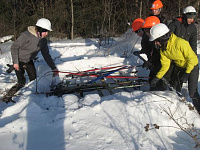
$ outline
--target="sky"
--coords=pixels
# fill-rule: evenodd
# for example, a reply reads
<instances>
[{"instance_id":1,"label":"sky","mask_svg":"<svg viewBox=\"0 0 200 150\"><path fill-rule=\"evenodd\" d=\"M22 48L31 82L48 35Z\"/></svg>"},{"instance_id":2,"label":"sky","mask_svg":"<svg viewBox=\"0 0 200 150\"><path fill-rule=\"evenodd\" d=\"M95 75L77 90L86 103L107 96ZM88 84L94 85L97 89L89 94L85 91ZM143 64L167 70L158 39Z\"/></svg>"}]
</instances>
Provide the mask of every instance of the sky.
<instances>
[{"instance_id":1,"label":"sky","mask_svg":"<svg viewBox=\"0 0 200 150\"><path fill-rule=\"evenodd\" d=\"M34 62L37 70L37 79L31 82L27 82L26 86L19 91L12 99L17 103L7 103L0 102L0 150L192 150L200 149L199 145L200 139L200 120L199 115L196 110L192 110L193 106L187 92L187 83L183 87L183 97L179 97L176 92L168 90L164 91L149 91L149 85L144 85L137 89L132 87L121 89L112 89L111 93L107 89L102 90L103 96L97 91L85 92L82 98L79 93L64 94L61 97L45 94L50 92L51 87L63 82L69 81L71 85L78 84L85 84L96 77L78 77L76 78L66 77L67 73L60 73L59 76L53 77L50 69L40 53L37 58ZM129 29L125 34L118 38L110 40L108 45L103 40L100 46L98 39L86 39L78 38L74 40L62 39L50 42L49 45L51 55L59 71L64 72L79 72L96 68L101 69L105 67L114 67L124 65L129 66L129 69L124 69L114 73L113 76L124 75L143 77L148 77L149 71L141 67L143 62L131 53L141 49L140 42L142 40ZM10 49L13 42L6 36L6 41L1 37L0 49L1 47L0 64L0 95L1 97L17 82L14 71L10 74L6 73L7 64L12 64ZM106 83L121 81L127 81L124 79L114 79L105 78ZM198 53L200 53L200 43L198 43ZM138 79L128 79L134 81ZM97 83L101 82L98 79Z\"/></svg>"}]
</instances>

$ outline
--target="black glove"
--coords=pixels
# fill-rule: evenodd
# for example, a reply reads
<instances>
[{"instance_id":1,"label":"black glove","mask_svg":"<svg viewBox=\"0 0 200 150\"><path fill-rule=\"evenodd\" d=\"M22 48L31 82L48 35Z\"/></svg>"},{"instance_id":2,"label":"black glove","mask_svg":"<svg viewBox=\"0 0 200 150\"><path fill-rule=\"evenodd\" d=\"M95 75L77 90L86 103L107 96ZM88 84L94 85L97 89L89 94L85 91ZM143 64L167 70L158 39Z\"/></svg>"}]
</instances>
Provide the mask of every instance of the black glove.
<instances>
[{"instance_id":1,"label":"black glove","mask_svg":"<svg viewBox=\"0 0 200 150\"><path fill-rule=\"evenodd\" d=\"M152 65L149 61L147 61L143 63L142 67L145 68L149 68L151 71Z\"/></svg>"},{"instance_id":2,"label":"black glove","mask_svg":"<svg viewBox=\"0 0 200 150\"><path fill-rule=\"evenodd\" d=\"M140 55L141 53L141 51L135 51L132 53L136 56Z\"/></svg>"},{"instance_id":3,"label":"black glove","mask_svg":"<svg viewBox=\"0 0 200 150\"><path fill-rule=\"evenodd\" d=\"M159 80L159 78L155 77L151 80L150 84L152 88L153 87L156 87L156 85Z\"/></svg>"},{"instance_id":4,"label":"black glove","mask_svg":"<svg viewBox=\"0 0 200 150\"><path fill-rule=\"evenodd\" d=\"M181 79L183 82L184 83L186 83L189 77L189 73L184 73L184 74Z\"/></svg>"},{"instance_id":5,"label":"black glove","mask_svg":"<svg viewBox=\"0 0 200 150\"><path fill-rule=\"evenodd\" d=\"M5 71L10 74L14 69L13 65L8 64L6 65L10 68Z\"/></svg>"}]
</instances>

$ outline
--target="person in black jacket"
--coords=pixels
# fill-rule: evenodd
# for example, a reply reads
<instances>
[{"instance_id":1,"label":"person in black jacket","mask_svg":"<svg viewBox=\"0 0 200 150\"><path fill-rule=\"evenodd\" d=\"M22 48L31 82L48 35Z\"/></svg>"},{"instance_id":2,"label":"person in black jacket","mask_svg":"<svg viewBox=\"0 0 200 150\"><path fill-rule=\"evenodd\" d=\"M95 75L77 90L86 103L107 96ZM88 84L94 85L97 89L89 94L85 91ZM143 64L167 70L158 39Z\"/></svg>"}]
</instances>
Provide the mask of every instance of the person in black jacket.
<instances>
[{"instance_id":1,"label":"person in black jacket","mask_svg":"<svg viewBox=\"0 0 200 150\"><path fill-rule=\"evenodd\" d=\"M163 3L159 0L155 0L152 4L151 8L150 9L152 10L152 14L151 12L150 16L155 16L159 18L161 24L162 23L163 23L167 25L167 21L165 17L165 15L164 17L161 13L163 7Z\"/></svg>"},{"instance_id":2,"label":"person in black jacket","mask_svg":"<svg viewBox=\"0 0 200 150\"><path fill-rule=\"evenodd\" d=\"M195 21L196 11L194 7L190 6L188 6L183 10L183 14L182 17L178 17L172 20L168 27L169 27L171 32L172 32L179 37L180 37L186 40L190 43L190 45L195 53L197 54L197 29L195 25Z\"/></svg>"},{"instance_id":3,"label":"person in black jacket","mask_svg":"<svg viewBox=\"0 0 200 150\"><path fill-rule=\"evenodd\" d=\"M141 44L142 48L140 53L143 53L147 55L148 61L142 65L144 66L142 67L148 68L150 69L149 78L150 76L149 82L151 82L151 81L155 76L160 69L161 68L160 57L160 53L158 49L156 48L154 43L149 41L150 35L150 29L155 25L160 23L160 21L158 17L154 16L150 16L145 19L143 27L144 33L142 37ZM150 87L150 90L153 91L157 90L161 91L166 90L166 86L161 79L156 85L155 87Z\"/></svg>"},{"instance_id":4,"label":"person in black jacket","mask_svg":"<svg viewBox=\"0 0 200 150\"><path fill-rule=\"evenodd\" d=\"M142 37L143 33L142 27L144 23L144 20L140 18L135 19L132 23L132 28L133 32L135 32L138 36Z\"/></svg>"},{"instance_id":5,"label":"person in black jacket","mask_svg":"<svg viewBox=\"0 0 200 150\"><path fill-rule=\"evenodd\" d=\"M197 54L197 29L195 25L195 23L196 11L194 7L190 6L187 6L183 11L183 13L182 17L178 17L172 20L168 27L169 27L170 31L172 32L179 37L180 37L188 41L195 54ZM188 78L188 87L190 99L191 97L195 106L196 104L196 108L199 109L200 112L200 97L198 93L198 83L199 69L199 65L197 65L190 74L187 78ZM175 79L172 79L172 85L179 91L181 91L182 85L179 81L175 80L177 75L182 71L180 70L178 70L175 66L173 74L170 76Z\"/></svg>"}]
</instances>

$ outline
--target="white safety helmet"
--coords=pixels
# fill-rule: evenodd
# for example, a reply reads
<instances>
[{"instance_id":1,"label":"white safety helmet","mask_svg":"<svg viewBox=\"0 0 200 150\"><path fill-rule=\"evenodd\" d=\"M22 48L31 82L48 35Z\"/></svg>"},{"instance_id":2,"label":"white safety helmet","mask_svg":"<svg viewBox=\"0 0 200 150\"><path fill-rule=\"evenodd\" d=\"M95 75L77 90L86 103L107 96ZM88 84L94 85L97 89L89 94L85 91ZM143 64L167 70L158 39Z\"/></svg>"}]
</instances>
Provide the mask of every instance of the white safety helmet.
<instances>
[{"instance_id":1,"label":"white safety helmet","mask_svg":"<svg viewBox=\"0 0 200 150\"><path fill-rule=\"evenodd\" d=\"M162 23L158 23L160 24L157 24L150 29L150 37L149 41L153 41L161 37L166 34L170 31L168 27L164 24Z\"/></svg>"},{"instance_id":2,"label":"white safety helmet","mask_svg":"<svg viewBox=\"0 0 200 150\"><path fill-rule=\"evenodd\" d=\"M45 29L49 31L53 31L51 27L51 23L48 19L44 18L42 18L38 20L36 24L36 26L41 27L39 28Z\"/></svg>"},{"instance_id":3,"label":"white safety helmet","mask_svg":"<svg viewBox=\"0 0 200 150\"><path fill-rule=\"evenodd\" d=\"M186 17L187 18L195 18L197 13L194 7L190 6L186 7L183 11L183 13Z\"/></svg>"},{"instance_id":4,"label":"white safety helmet","mask_svg":"<svg viewBox=\"0 0 200 150\"><path fill-rule=\"evenodd\" d=\"M185 9L184 7L183 14L191 13L195 13L196 15L196 11L194 7L192 6L187 6Z\"/></svg>"}]
</instances>

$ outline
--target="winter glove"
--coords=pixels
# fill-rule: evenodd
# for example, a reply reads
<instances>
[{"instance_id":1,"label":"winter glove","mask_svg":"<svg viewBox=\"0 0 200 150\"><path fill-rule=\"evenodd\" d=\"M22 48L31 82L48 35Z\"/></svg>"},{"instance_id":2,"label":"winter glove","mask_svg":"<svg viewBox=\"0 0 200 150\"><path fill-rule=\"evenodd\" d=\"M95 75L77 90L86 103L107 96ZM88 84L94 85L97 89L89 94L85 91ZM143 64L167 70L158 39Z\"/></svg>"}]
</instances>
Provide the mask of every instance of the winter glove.
<instances>
[{"instance_id":1,"label":"winter glove","mask_svg":"<svg viewBox=\"0 0 200 150\"><path fill-rule=\"evenodd\" d=\"M141 53L141 51L135 51L132 53L136 56L140 55Z\"/></svg>"},{"instance_id":2,"label":"winter glove","mask_svg":"<svg viewBox=\"0 0 200 150\"><path fill-rule=\"evenodd\" d=\"M53 71L53 77L58 76L59 76L59 72L57 68L56 67Z\"/></svg>"},{"instance_id":3,"label":"winter glove","mask_svg":"<svg viewBox=\"0 0 200 150\"><path fill-rule=\"evenodd\" d=\"M142 67L145 68L150 69L151 71L152 65L149 61L147 61L143 63Z\"/></svg>"},{"instance_id":4,"label":"winter glove","mask_svg":"<svg viewBox=\"0 0 200 150\"><path fill-rule=\"evenodd\" d=\"M6 65L10 68L5 71L10 74L14 69L13 65L8 64Z\"/></svg>"},{"instance_id":5,"label":"winter glove","mask_svg":"<svg viewBox=\"0 0 200 150\"><path fill-rule=\"evenodd\" d=\"M184 73L184 74L181 79L183 82L184 83L186 83L189 77L189 73Z\"/></svg>"},{"instance_id":6,"label":"winter glove","mask_svg":"<svg viewBox=\"0 0 200 150\"><path fill-rule=\"evenodd\" d=\"M156 87L156 85L159 80L159 78L155 77L151 80L150 84L152 88L153 87Z\"/></svg>"}]
</instances>

